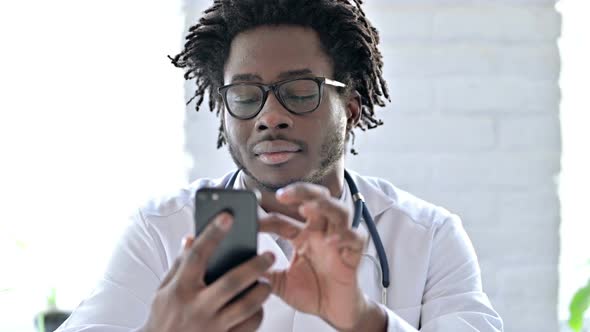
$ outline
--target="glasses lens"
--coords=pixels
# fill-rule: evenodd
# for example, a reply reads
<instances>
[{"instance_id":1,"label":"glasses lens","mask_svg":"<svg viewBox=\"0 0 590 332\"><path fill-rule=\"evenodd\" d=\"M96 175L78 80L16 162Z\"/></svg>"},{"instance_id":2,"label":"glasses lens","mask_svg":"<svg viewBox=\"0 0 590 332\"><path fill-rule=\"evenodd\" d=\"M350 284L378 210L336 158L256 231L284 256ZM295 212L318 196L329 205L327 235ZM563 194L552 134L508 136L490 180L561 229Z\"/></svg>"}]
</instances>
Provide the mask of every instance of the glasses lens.
<instances>
[{"instance_id":1,"label":"glasses lens","mask_svg":"<svg viewBox=\"0 0 590 332\"><path fill-rule=\"evenodd\" d=\"M303 79L299 80L291 81L280 86L279 93L286 107L293 112L298 113L303 113L311 111L317 108L320 100L320 91L319 86L314 80Z\"/></svg>"},{"instance_id":2,"label":"glasses lens","mask_svg":"<svg viewBox=\"0 0 590 332\"><path fill-rule=\"evenodd\" d=\"M230 113L239 118L249 118L255 115L259 109L262 102L263 94L262 90L258 86L242 84L230 87L226 92L226 98L228 107Z\"/></svg>"}]
</instances>

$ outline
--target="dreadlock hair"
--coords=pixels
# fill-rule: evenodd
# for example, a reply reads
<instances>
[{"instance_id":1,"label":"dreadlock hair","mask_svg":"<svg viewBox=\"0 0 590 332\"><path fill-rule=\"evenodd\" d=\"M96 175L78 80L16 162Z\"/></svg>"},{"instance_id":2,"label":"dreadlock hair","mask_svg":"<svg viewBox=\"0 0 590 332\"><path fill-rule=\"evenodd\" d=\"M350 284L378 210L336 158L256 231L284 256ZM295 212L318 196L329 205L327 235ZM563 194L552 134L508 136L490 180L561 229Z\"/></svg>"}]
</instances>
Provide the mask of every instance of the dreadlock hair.
<instances>
[{"instance_id":1,"label":"dreadlock hair","mask_svg":"<svg viewBox=\"0 0 590 332\"><path fill-rule=\"evenodd\" d=\"M378 48L379 38L377 29L372 26L361 7L362 0L214 0L213 5L205 10L198 23L189 29L184 48L180 54L170 58L174 66L185 69L185 80L195 80L196 92L186 105L196 99L196 110L199 110L207 93L210 111L219 115L224 103L216 90L223 85L223 76L224 66L229 54L231 42L238 33L265 25L293 25L311 28L318 33L322 47L332 61L336 80L346 84L348 88L338 88L339 93L348 93L356 90L360 94L362 111L358 126L362 131L380 126L384 123L375 117L374 110L375 105L385 106L384 98L390 101L387 86L382 74L382 56ZM217 147L221 147L226 143L222 123L219 133Z\"/></svg>"}]
</instances>

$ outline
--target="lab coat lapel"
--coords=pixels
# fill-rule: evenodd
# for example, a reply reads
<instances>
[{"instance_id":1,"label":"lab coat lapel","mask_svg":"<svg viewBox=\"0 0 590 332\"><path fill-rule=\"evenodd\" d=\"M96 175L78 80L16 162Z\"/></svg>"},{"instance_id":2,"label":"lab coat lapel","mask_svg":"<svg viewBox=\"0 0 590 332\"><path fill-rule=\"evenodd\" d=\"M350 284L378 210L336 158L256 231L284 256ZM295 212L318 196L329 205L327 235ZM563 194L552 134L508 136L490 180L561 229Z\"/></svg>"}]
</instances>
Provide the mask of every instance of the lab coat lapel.
<instances>
[{"instance_id":1,"label":"lab coat lapel","mask_svg":"<svg viewBox=\"0 0 590 332\"><path fill-rule=\"evenodd\" d=\"M363 218L361 218L361 221L356 231L359 234L365 239L365 250L360 262L359 268L357 274L361 289L370 299L378 303L381 303L381 272L379 262L374 243Z\"/></svg>"},{"instance_id":2,"label":"lab coat lapel","mask_svg":"<svg viewBox=\"0 0 590 332\"><path fill-rule=\"evenodd\" d=\"M276 332L279 325L281 331L290 331L293 329L293 325L295 310L286 304L279 298L272 294L263 305L264 312L265 312L263 320L258 331ZM258 234L258 249L259 253L270 251L274 254L276 258L275 262L271 268L271 270L282 270L288 268L289 264L289 261L274 239L268 234Z\"/></svg>"}]
</instances>

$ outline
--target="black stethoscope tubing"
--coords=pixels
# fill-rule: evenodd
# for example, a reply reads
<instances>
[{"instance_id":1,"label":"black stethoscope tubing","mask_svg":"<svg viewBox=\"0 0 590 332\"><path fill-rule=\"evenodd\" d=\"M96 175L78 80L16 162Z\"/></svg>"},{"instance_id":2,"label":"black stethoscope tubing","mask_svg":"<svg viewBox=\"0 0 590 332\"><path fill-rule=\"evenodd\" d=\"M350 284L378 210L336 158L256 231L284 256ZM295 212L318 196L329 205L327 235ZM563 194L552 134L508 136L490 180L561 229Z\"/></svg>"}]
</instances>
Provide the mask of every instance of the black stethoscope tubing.
<instances>
[{"instance_id":1,"label":"black stethoscope tubing","mask_svg":"<svg viewBox=\"0 0 590 332\"><path fill-rule=\"evenodd\" d=\"M364 220L375 246L378 256L382 274L382 284L385 289L389 287L390 281L389 268L387 256L382 242L373 219L367 207L363 197L349 173L345 169L345 179L349 187L354 203L354 213L352 228L358 228L362 216ZM225 187L227 189L233 188L240 170L235 172L227 183Z\"/></svg>"}]
</instances>

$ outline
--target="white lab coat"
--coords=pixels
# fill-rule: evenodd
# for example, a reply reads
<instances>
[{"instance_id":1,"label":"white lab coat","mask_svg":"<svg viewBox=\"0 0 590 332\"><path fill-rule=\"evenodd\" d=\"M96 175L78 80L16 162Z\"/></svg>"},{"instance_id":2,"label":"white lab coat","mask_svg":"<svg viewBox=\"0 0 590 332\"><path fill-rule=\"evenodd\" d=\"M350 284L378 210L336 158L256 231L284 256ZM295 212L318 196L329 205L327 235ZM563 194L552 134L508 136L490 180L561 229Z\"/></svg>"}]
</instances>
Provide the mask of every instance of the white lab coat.
<instances>
[{"instance_id":1,"label":"white lab coat","mask_svg":"<svg viewBox=\"0 0 590 332\"><path fill-rule=\"evenodd\" d=\"M503 331L502 320L494 310L482 288L479 265L472 245L462 226L460 219L446 210L421 200L381 179L360 176L352 171L351 173L376 223L388 257L391 283L388 290L386 311L388 315L388 331L458 332L467 331ZM58 331L115 332L136 330L146 321L154 294L171 265L181 250L181 240L185 235L194 234L193 216L195 191L200 187L225 185L231 173L219 180L201 179L172 196L151 202L137 212L116 248L104 275L88 298L83 301ZM295 311L272 294L264 305L264 318L259 331L295 331L299 332L334 331L331 327L318 317ZM369 257L364 256L359 269L360 284L365 294L377 303L381 302L380 267ZM277 258L273 269L285 269L290 262L275 240L276 235L260 234L258 240L259 251L272 251ZM378 260L373 242L368 240L366 254ZM349 189L346 185L342 199L353 210ZM357 230L367 236L368 232L363 220ZM243 186L243 181L239 179L235 187Z\"/></svg>"}]
</instances>

